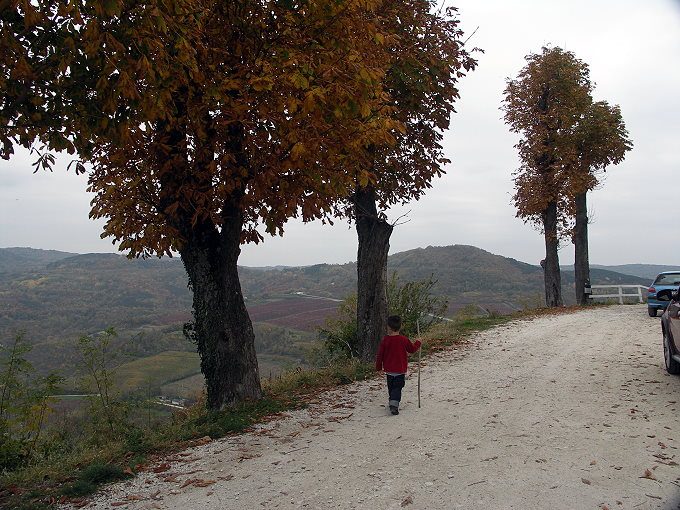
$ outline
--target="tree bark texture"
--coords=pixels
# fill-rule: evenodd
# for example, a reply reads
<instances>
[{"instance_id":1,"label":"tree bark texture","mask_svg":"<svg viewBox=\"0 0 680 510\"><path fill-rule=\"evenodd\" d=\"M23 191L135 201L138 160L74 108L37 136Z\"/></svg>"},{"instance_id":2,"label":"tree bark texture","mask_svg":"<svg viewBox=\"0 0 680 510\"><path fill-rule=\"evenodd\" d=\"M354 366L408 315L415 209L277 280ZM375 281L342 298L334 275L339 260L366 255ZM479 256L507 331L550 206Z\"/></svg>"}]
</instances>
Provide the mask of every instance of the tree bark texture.
<instances>
[{"instance_id":1,"label":"tree bark texture","mask_svg":"<svg viewBox=\"0 0 680 510\"><path fill-rule=\"evenodd\" d=\"M573 240L575 252L575 261L574 266L576 301L578 305L585 305L588 303L589 295L585 293L585 284L590 281L588 240L588 225L587 202L586 193L582 193L577 195L575 199L576 210L575 219L575 230L573 236Z\"/></svg>"},{"instance_id":2,"label":"tree bark texture","mask_svg":"<svg viewBox=\"0 0 680 510\"><path fill-rule=\"evenodd\" d=\"M180 253L193 291L193 308L194 320L192 336L196 342L201 361L201 369L206 379L208 407L212 409L221 409L234 403L262 397L252 324L245 306L237 270L237 262L240 251L242 220L239 210L235 207L223 216L224 221L220 232L212 223L195 226Z\"/></svg>"},{"instance_id":3,"label":"tree bark texture","mask_svg":"<svg viewBox=\"0 0 680 510\"><path fill-rule=\"evenodd\" d=\"M358 275L357 308L357 329L359 356L362 362L374 362L380 342L386 331L388 310L387 305L387 260L389 249L389 240L394 227L378 216L374 189L369 187L358 189L354 197L354 203L358 241L357 271Z\"/></svg>"},{"instance_id":4,"label":"tree bark texture","mask_svg":"<svg viewBox=\"0 0 680 510\"><path fill-rule=\"evenodd\" d=\"M555 201L551 201L546 208L543 214L543 221L546 252L546 256L543 263L546 306L551 307L563 306L563 302L561 292L561 277L558 253L559 241L557 235L557 205Z\"/></svg>"}]
</instances>

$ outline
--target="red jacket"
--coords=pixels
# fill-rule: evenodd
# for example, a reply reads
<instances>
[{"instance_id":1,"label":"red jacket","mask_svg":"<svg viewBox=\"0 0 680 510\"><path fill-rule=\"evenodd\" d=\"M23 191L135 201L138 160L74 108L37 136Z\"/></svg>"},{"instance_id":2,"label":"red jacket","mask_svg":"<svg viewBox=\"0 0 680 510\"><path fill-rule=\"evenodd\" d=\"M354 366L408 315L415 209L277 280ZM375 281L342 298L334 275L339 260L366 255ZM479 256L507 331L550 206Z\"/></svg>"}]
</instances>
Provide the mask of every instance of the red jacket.
<instances>
[{"instance_id":1,"label":"red jacket","mask_svg":"<svg viewBox=\"0 0 680 510\"><path fill-rule=\"evenodd\" d=\"M415 353L420 347L422 342L418 341L412 343L403 335L398 334L396 335L386 335L382 340L377 354L376 363L376 370L401 374L406 373L408 362L407 353Z\"/></svg>"}]
</instances>

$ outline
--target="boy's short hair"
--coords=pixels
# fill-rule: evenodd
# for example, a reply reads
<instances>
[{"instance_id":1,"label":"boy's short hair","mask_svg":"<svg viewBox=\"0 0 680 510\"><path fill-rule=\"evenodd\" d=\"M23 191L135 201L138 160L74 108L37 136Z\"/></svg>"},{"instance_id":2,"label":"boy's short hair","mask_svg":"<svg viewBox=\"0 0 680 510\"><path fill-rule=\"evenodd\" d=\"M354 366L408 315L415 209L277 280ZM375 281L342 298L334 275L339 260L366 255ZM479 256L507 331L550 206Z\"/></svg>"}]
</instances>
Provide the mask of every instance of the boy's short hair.
<instances>
[{"instance_id":1,"label":"boy's short hair","mask_svg":"<svg viewBox=\"0 0 680 510\"><path fill-rule=\"evenodd\" d=\"M391 315L393 316L389 316L387 320L387 324L390 329L395 332L399 332L401 330L402 324L402 320L400 316L396 315Z\"/></svg>"}]
</instances>

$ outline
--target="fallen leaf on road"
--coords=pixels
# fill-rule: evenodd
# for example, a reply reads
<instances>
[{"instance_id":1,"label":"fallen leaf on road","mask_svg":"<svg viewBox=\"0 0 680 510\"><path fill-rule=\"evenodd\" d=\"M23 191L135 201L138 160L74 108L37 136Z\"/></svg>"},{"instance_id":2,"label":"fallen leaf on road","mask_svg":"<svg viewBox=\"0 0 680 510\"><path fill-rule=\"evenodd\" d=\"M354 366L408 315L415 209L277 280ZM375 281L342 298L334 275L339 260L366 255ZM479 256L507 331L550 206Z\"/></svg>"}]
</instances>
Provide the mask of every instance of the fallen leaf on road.
<instances>
[{"instance_id":1,"label":"fallen leaf on road","mask_svg":"<svg viewBox=\"0 0 680 510\"><path fill-rule=\"evenodd\" d=\"M332 417L328 418L327 421L335 422L339 422L341 420L347 419L354 415L351 413L349 414L344 416L340 416Z\"/></svg>"},{"instance_id":2,"label":"fallen leaf on road","mask_svg":"<svg viewBox=\"0 0 680 510\"><path fill-rule=\"evenodd\" d=\"M583 478L581 478L582 483L586 484L587 485L591 485L591 481L587 479Z\"/></svg>"},{"instance_id":3,"label":"fallen leaf on road","mask_svg":"<svg viewBox=\"0 0 680 510\"><path fill-rule=\"evenodd\" d=\"M642 478L646 478L652 480L656 480L656 479L653 474L649 469L646 469L643 476L639 477Z\"/></svg>"},{"instance_id":4,"label":"fallen leaf on road","mask_svg":"<svg viewBox=\"0 0 680 510\"><path fill-rule=\"evenodd\" d=\"M241 462L245 460L261 456L258 454L256 455L243 455L238 458L238 462Z\"/></svg>"},{"instance_id":5,"label":"fallen leaf on road","mask_svg":"<svg viewBox=\"0 0 680 510\"><path fill-rule=\"evenodd\" d=\"M401 502L400 506L403 507L404 507L414 503L412 497L409 496Z\"/></svg>"},{"instance_id":6,"label":"fallen leaf on road","mask_svg":"<svg viewBox=\"0 0 680 510\"><path fill-rule=\"evenodd\" d=\"M169 463L163 463L158 466L151 469L152 472L158 473L162 472L167 471L171 468Z\"/></svg>"},{"instance_id":7,"label":"fallen leaf on road","mask_svg":"<svg viewBox=\"0 0 680 510\"><path fill-rule=\"evenodd\" d=\"M183 488L196 482L197 481L201 480L199 479L190 479L192 478L185 480L180 487L181 488Z\"/></svg>"}]
</instances>

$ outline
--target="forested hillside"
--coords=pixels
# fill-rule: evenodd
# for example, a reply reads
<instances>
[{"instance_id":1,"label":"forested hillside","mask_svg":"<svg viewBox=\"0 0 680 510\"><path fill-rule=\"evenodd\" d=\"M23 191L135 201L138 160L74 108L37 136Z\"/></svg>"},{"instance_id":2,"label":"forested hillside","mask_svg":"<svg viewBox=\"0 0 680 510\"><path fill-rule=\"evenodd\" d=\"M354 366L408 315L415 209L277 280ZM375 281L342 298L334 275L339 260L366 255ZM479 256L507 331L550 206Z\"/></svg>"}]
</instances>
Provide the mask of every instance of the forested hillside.
<instances>
[{"instance_id":1,"label":"forested hillside","mask_svg":"<svg viewBox=\"0 0 680 510\"><path fill-rule=\"evenodd\" d=\"M592 265L591 268L605 269L607 270L643 278L648 280L649 285L659 273L669 271L680 271L680 264L672 265L640 264L623 264L625 265L606 266Z\"/></svg>"},{"instance_id":2,"label":"forested hillside","mask_svg":"<svg viewBox=\"0 0 680 510\"><path fill-rule=\"evenodd\" d=\"M6 248L0 249L0 273L16 270L21 271L44 268L46 264L78 254L51 250L43 250L21 247L15 248Z\"/></svg>"},{"instance_id":3,"label":"forested hillside","mask_svg":"<svg viewBox=\"0 0 680 510\"><path fill-rule=\"evenodd\" d=\"M54 369L73 370L76 354L74 338L115 327L121 343L133 338L131 359L148 359L148 364L157 364L170 357L157 357L164 352L195 353L195 347L182 335L183 324L191 319L191 298L183 265L178 259L131 259L115 254L96 254L74 255L62 252L12 248L0 250L3 271L0 275L0 341L7 342L21 329L34 348L29 356L41 373ZM241 281L256 332L256 346L263 375L280 370L281 366L299 363L315 336L314 328L334 313L340 300L356 291L356 264L310 266L260 269L240 267ZM456 245L412 250L392 255L389 259L389 271L396 271L403 282L433 277L438 281L433 292L448 299L450 315L469 304L504 313L523 308L542 305L542 271L539 267L496 255L471 246ZM648 280L594 268L592 283L623 283L648 285ZM566 298L572 299L573 274L565 270L563 277ZM322 296L330 299L312 299L304 296Z\"/></svg>"}]
</instances>

